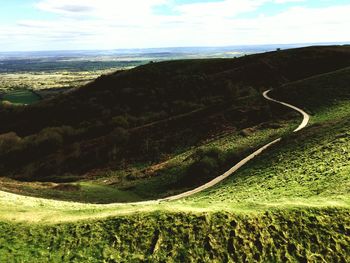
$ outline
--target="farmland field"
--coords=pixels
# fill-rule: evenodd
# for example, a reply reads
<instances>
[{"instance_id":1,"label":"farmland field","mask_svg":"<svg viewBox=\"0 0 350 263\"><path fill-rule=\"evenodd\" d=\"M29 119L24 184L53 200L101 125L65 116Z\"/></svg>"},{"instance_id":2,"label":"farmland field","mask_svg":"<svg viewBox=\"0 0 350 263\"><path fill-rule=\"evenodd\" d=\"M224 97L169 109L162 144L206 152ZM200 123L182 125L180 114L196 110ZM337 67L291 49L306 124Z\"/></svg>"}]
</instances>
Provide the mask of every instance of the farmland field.
<instances>
[{"instance_id":1,"label":"farmland field","mask_svg":"<svg viewBox=\"0 0 350 263\"><path fill-rule=\"evenodd\" d=\"M19 101L23 104L32 104L44 98L49 98L70 90L84 85L92 81L101 75L110 73L122 68L111 68L111 69L87 71L75 72L64 71L46 72L32 72L4 73L0 73L0 93L4 94L0 98L3 101L8 101L15 104ZM20 99L16 98L20 95ZM31 92L35 90L35 93Z\"/></svg>"},{"instance_id":2,"label":"farmland field","mask_svg":"<svg viewBox=\"0 0 350 263\"><path fill-rule=\"evenodd\" d=\"M21 97L26 96L26 99L19 99L26 104L31 104L43 98L49 98L64 92L84 85L94 80L101 75L111 73L117 70L128 69L123 67L118 67L114 68L107 68L102 70L98 69L92 69L88 71L84 70L85 71L54 71L54 70L46 72L36 71L22 72L0 73L0 93L5 94L0 100L6 100L16 104L18 100L14 98L14 94L17 94L19 90L22 94ZM34 90L38 96L37 96L30 91ZM26 89L29 92L25 92Z\"/></svg>"},{"instance_id":3,"label":"farmland field","mask_svg":"<svg viewBox=\"0 0 350 263\"><path fill-rule=\"evenodd\" d=\"M32 104L41 100L41 97L37 94L30 90L24 89L18 89L14 90L8 91L1 96L1 100L4 101L9 102L13 104L19 104L19 105L23 104L25 105Z\"/></svg>"}]
</instances>

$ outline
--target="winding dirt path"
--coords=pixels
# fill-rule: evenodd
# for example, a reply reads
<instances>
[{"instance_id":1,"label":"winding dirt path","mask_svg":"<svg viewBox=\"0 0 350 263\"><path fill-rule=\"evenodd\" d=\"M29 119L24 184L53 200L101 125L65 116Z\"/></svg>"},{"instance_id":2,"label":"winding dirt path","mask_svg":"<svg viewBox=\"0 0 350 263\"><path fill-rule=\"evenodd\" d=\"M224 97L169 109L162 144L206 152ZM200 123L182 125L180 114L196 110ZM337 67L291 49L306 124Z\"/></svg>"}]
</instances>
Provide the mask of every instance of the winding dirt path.
<instances>
[{"instance_id":1,"label":"winding dirt path","mask_svg":"<svg viewBox=\"0 0 350 263\"><path fill-rule=\"evenodd\" d=\"M291 108L296 111L300 113L303 117L303 121L302 122L294 131L295 132L297 132L301 130L306 127L310 119L310 117L306 112L299 108L290 104L276 100L272 98L267 95L271 90L268 90L263 93L264 98L270 101L272 101L276 103L281 104L287 107Z\"/></svg>"},{"instance_id":2,"label":"winding dirt path","mask_svg":"<svg viewBox=\"0 0 350 263\"><path fill-rule=\"evenodd\" d=\"M157 202L175 200L190 196L214 186L225 179L231 175L248 162L253 159L267 149L281 140L283 138L279 138L265 145L243 159L223 174L217 177L211 181L207 183L192 190L173 196L161 199L155 200ZM292 109L300 113L304 117L300 125L292 132L297 132L301 130L306 127L310 119L310 117L306 112L299 108L290 104L276 100L268 96L268 93L272 90L268 90L263 93L264 98L270 101L283 105Z\"/></svg>"}]
</instances>

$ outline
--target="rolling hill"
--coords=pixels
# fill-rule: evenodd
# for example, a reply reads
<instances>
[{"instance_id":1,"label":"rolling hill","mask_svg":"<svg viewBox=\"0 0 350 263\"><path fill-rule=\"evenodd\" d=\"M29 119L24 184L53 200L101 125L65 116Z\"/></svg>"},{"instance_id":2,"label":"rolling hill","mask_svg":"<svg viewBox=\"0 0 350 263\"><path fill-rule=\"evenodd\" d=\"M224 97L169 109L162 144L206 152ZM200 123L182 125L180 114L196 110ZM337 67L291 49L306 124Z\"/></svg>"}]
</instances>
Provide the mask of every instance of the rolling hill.
<instances>
[{"instance_id":1,"label":"rolling hill","mask_svg":"<svg viewBox=\"0 0 350 263\"><path fill-rule=\"evenodd\" d=\"M0 117L2 123L0 141L1 172L4 176L0 184L7 192L0 192L0 261L51 262L315 262L348 262L350 258L350 195L349 191L350 151L349 123L350 111L350 47L313 47L267 53L229 60L195 60L156 63L102 77L75 92L25 108L2 107ZM160 202L152 201L136 204L90 204L154 199L196 187L218 175L254 150L280 136L283 140L250 162L224 181L214 187L187 198L174 201ZM301 117L290 111L263 99L261 92L271 87L275 88L270 96L307 110L311 115L311 122L308 127L295 134L290 133L299 123ZM53 144L46 143L53 134L62 136ZM68 159L79 146L80 153L68 163ZM90 122L94 132L81 125L82 121ZM79 203L36 198L35 196L46 198L85 202ZM138 148L145 137L148 141L146 149ZM119 198L110 197L100 201L102 193ZM117 155L110 156L113 147L117 148ZM90 195L83 196L85 189L90 189ZM36 153L39 146L42 155ZM70 183L61 183L64 178Z\"/></svg>"},{"instance_id":2,"label":"rolling hill","mask_svg":"<svg viewBox=\"0 0 350 263\"><path fill-rule=\"evenodd\" d=\"M3 106L0 110L0 134L13 133L11 139L18 142L0 153L4 165L0 167L0 173L16 179L26 180L65 182L78 180L85 177L88 172L95 169L106 170L114 170L126 164L132 166L138 163L157 163L168 158L177 152L182 152L208 139L230 131L244 129L285 115L285 109L271 108L261 97L261 92L271 87L278 87L282 84L349 66L350 54L348 46L332 46L328 47L314 47L264 53L235 59L193 60L175 61L148 64L128 71L120 71L110 75L100 77L95 81L73 92L27 107L19 107Z\"/></svg>"}]
</instances>

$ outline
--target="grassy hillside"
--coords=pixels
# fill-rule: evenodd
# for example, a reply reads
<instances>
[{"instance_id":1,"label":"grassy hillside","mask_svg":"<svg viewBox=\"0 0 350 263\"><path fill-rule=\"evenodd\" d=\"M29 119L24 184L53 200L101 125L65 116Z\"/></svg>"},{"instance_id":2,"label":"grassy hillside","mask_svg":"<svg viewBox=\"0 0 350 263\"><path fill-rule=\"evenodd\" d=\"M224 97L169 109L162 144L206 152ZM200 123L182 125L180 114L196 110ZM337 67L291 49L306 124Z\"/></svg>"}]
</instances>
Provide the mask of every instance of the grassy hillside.
<instances>
[{"instance_id":1,"label":"grassy hillside","mask_svg":"<svg viewBox=\"0 0 350 263\"><path fill-rule=\"evenodd\" d=\"M350 109L350 103L343 102L338 105L334 105L327 111L315 112L314 122L312 126L296 135L286 138L283 142L254 161L230 178L214 188L184 200L157 204L153 203L136 205L86 205L33 199L1 193L1 236L2 240L1 255L7 259L19 258L31 262L59 261L116 262L123 260L137 262L171 260L175 262L206 261L250 261L347 262L350 256L349 245L349 208L350 202L348 189L350 169L347 153L350 149L348 112L341 109ZM71 221L67 223L51 224L61 221ZM108 216L108 219L96 219Z\"/></svg>"},{"instance_id":2,"label":"grassy hillside","mask_svg":"<svg viewBox=\"0 0 350 263\"><path fill-rule=\"evenodd\" d=\"M306 107L313 113L311 125L297 134L285 135L282 141L241 169L231 177L213 188L182 200L158 203L97 205L62 202L18 196L0 191L0 229L0 259L11 261L20 260L30 262L59 262L63 261L78 262L163 262L235 262L239 261L276 262L348 262L350 258L350 213L350 197L349 193L350 179L350 120L350 101L343 96L347 93L348 68L286 85L280 89L276 89L272 96L286 96L289 89L291 94L287 101L295 99L300 107ZM266 141L269 135L268 129L240 138L242 148L256 141ZM210 141L206 147L235 148L229 144L234 137L224 137ZM316 103L310 103L312 95L326 91L333 96L319 96ZM281 134L287 134L288 128L280 129ZM302 96L296 97L299 93L294 91L302 88ZM279 135L273 131L272 136Z\"/></svg>"},{"instance_id":3,"label":"grassy hillside","mask_svg":"<svg viewBox=\"0 0 350 263\"><path fill-rule=\"evenodd\" d=\"M348 100L350 97L350 68L348 67L333 72L317 75L309 78L286 84L273 92L275 96L285 101L289 101L295 105L300 105L307 109L312 110L320 108L326 108L340 100Z\"/></svg>"},{"instance_id":4,"label":"grassy hillside","mask_svg":"<svg viewBox=\"0 0 350 263\"><path fill-rule=\"evenodd\" d=\"M0 110L0 133L8 135L1 137L12 146L0 148L0 157L3 163L0 167L0 173L4 176L27 181L73 182L91 177L91 173L103 175L108 172L142 165L147 166L164 162L194 146L202 145L205 141L222 135L286 117L287 112L280 107L272 106L261 97L261 90L321 73L332 71L350 65L350 48L345 46L332 46L328 47L314 47L272 52L233 59L189 60L152 63L126 71L121 71L101 77L94 82L68 94L27 107L15 108L4 104Z\"/></svg>"},{"instance_id":5,"label":"grassy hillside","mask_svg":"<svg viewBox=\"0 0 350 263\"><path fill-rule=\"evenodd\" d=\"M21 260L27 262L162 262L272 262L347 262L349 258L349 227L344 227L344 223L349 222L349 211L344 209L315 209L304 208L293 210L276 210L259 214L242 215L224 212L195 214L181 213L166 213L160 212L129 216L124 216L91 222L83 222L46 226L6 223L0 223L2 242L0 260L10 262Z\"/></svg>"},{"instance_id":6,"label":"grassy hillside","mask_svg":"<svg viewBox=\"0 0 350 263\"><path fill-rule=\"evenodd\" d=\"M280 121L278 122L268 122L239 131L234 131L224 135L219 138L213 138L199 146L174 156L174 157L162 163L150 166L145 165L137 166L94 174L80 182L62 183L32 182L20 182L4 178L0 178L0 183L1 189L15 193L33 196L65 200L95 203L106 203L134 201L156 199L185 191L207 182L226 170L236 162L252 152L258 147L263 145L285 134L289 134L296 126L296 121ZM205 160L210 162L209 166Z\"/></svg>"}]
</instances>

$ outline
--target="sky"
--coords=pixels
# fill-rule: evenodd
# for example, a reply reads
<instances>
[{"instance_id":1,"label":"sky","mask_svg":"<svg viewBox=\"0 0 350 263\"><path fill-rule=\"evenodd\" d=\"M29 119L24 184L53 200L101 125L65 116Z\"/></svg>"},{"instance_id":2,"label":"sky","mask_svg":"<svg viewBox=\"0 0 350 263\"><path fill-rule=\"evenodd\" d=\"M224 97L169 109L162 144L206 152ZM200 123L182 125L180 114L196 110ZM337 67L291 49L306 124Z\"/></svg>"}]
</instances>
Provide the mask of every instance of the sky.
<instances>
[{"instance_id":1,"label":"sky","mask_svg":"<svg viewBox=\"0 0 350 263\"><path fill-rule=\"evenodd\" d=\"M93 50L131 48L214 46L309 43L326 42L345 42L350 41L350 0L0 0L0 51L66 50Z\"/></svg>"}]
</instances>

